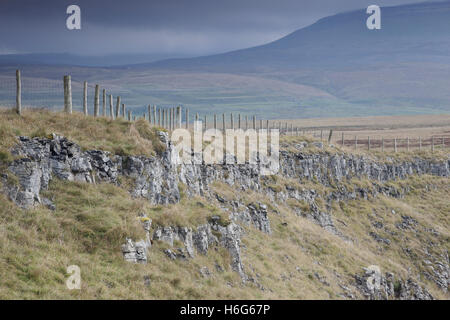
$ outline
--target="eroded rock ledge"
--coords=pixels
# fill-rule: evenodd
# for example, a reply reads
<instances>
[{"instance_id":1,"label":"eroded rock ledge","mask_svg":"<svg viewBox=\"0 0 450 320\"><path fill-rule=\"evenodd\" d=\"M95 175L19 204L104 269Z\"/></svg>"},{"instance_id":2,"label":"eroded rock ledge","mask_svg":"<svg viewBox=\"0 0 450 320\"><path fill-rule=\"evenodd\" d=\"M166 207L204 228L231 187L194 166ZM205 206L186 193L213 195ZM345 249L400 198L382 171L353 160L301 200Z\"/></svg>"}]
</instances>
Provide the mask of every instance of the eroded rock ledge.
<instances>
[{"instance_id":1,"label":"eroded rock ledge","mask_svg":"<svg viewBox=\"0 0 450 320\"><path fill-rule=\"evenodd\" d=\"M147 198L151 203L158 204L177 203L180 198L179 182L186 184L188 195L208 195L211 183L217 180L222 181L230 185L236 185L243 190L251 189L258 191L263 189L260 172L258 165L202 165L184 164L177 166L171 161L176 155L166 133L160 132L160 138L166 145L166 151L160 156L151 157L133 156L120 156L99 150L82 151L79 146L63 137L53 134L51 138L35 138L19 137L17 146L12 149L12 154L21 158L13 161L9 166L9 171L18 177L19 185L7 185L7 192L10 198L21 207L27 208L43 201L40 196L40 191L47 188L50 180L54 177L66 180L94 183L98 181L116 183L119 175L134 178L135 184L131 192L133 196ZM325 185L330 185L334 182L355 177L366 178L378 182L402 179L414 174L427 174L444 177L450 176L450 160L435 162L418 158L407 161L389 163L379 162L360 156L345 154L309 154L280 152L280 175L293 179L313 179ZM336 198L350 196L345 191L341 195L338 191L332 195ZM285 197L296 192L287 190Z\"/></svg>"},{"instance_id":2,"label":"eroded rock ledge","mask_svg":"<svg viewBox=\"0 0 450 320\"><path fill-rule=\"evenodd\" d=\"M18 137L18 144L10 151L17 159L8 165L9 172L2 176L4 192L20 207L29 208L37 204L43 204L54 210L52 201L40 197L40 192L48 187L49 181L55 177L59 179L89 183L104 182L118 184L118 176L124 176L134 179L134 185L129 192L135 197L142 197L154 204L177 203L180 199L180 183L185 184L187 196L200 195L216 198L221 203L220 196L211 193L210 186L215 181L221 181L243 190L252 190L265 193L271 200L284 201L291 198L304 201L309 204L309 211L298 210L297 214L310 219L331 233L342 236L335 226L330 213L322 211L315 204L317 193L313 190L299 190L287 187L283 190L274 190L265 186L258 165L200 165L186 164L175 166L172 161L176 155L166 133L160 132L160 139L167 146L164 153L155 157L132 156L121 156L98 150L83 151L77 144L55 134L47 138L36 138ZM241 231L240 223L253 226L260 231L270 234L271 229L266 207L260 203L246 204L233 201L230 213L231 223L225 226L214 219L203 225L192 228L174 226L170 227L157 227L151 235L151 221L143 224L148 238L135 242L131 238L121 247L126 261L145 263L152 240L164 241L173 246L174 240L182 241L184 248L167 249L165 253L171 259L190 258L197 254L206 254L209 248L218 245L225 247L230 252L232 269L240 274L243 281L247 279L241 259L240 247ZM280 152L280 176L292 179L309 179L328 186L352 177L365 178L378 183L407 178L411 174L427 174L443 177L450 177L450 159L443 161L433 161L417 158L406 161L386 163L362 156L345 154L305 154L300 153ZM327 201L335 200L342 201L359 197L366 198L368 194L382 193L392 196L401 196L398 191L375 183L373 188L348 191L342 185L329 194ZM386 289L381 298L400 297L411 297L410 291L414 288L416 298L433 298L410 280L401 282L403 292L396 293L391 290L392 284L386 275L384 279ZM444 263L444 271L435 276L430 272L430 278L436 278L443 288L448 286L448 261ZM363 276L355 278L362 293L366 295L365 280ZM19 183L13 184L8 177L9 173L16 176ZM380 298L380 293L370 292L368 298Z\"/></svg>"}]
</instances>

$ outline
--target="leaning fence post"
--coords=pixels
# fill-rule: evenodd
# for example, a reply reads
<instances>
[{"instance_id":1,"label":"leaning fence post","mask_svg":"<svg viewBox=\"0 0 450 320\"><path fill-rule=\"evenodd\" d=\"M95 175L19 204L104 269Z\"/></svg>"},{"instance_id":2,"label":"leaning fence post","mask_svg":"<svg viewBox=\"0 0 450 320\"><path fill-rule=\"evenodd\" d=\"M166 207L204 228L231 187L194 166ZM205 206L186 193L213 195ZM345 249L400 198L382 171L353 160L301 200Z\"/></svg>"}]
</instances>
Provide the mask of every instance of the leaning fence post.
<instances>
[{"instance_id":1,"label":"leaning fence post","mask_svg":"<svg viewBox=\"0 0 450 320\"><path fill-rule=\"evenodd\" d=\"M113 104L113 97L110 93L109 98L109 103L110 115L111 119L114 119Z\"/></svg>"},{"instance_id":2,"label":"leaning fence post","mask_svg":"<svg viewBox=\"0 0 450 320\"><path fill-rule=\"evenodd\" d=\"M99 115L99 86L98 83L95 87L94 107L94 117L98 117Z\"/></svg>"},{"instance_id":3,"label":"leaning fence post","mask_svg":"<svg viewBox=\"0 0 450 320\"><path fill-rule=\"evenodd\" d=\"M87 81L84 81L83 96L83 107L84 115L88 116L87 101Z\"/></svg>"},{"instance_id":4,"label":"leaning fence post","mask_svg":"<svg viewBox=\"0 0 450 320\"><path fill-rule=\"evenodd\" d=\"M71 77L70 75L66 75L65 77L64 75L64 112L67 113L71 114L72 112L72 100L71 81Z\"/></svg>"},{"instance_id":5,"label":"leaning fence post","mask_svg":"<svg viewBox=\"0 0 450 320\"><path fill-rule=\"evenodd\" d=\"M333 130L330 130L328 140L328 144L330 144L332 138Z\"/></svg>"}]
</instances>

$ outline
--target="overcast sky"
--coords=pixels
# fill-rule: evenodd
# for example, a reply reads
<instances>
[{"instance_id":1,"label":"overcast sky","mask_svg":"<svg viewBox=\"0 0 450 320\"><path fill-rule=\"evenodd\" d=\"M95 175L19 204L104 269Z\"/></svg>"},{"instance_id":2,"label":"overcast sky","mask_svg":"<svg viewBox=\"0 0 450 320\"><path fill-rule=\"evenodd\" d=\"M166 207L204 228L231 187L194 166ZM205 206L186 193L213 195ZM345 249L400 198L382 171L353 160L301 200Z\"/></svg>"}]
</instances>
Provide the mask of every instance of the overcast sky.
<instances>
[{"instance_id":1,"label":"overcast sky","mask_svg":"<svg viewBox=\"0 0 450 320\"><path fill-rule=\"evenodd\" d=\"M381 6L423 2L422 0L189 0L8 0L0 0L0 54L17 53L67 52L86 55L105 55L123 53L136 53L202 55L233 50L270 42L326 16L350 10L365 8L371 4L377 4ZM70 31L66 29L66 7L75 3L81 7L82 30Z\"/></svg>"}]
</instances>

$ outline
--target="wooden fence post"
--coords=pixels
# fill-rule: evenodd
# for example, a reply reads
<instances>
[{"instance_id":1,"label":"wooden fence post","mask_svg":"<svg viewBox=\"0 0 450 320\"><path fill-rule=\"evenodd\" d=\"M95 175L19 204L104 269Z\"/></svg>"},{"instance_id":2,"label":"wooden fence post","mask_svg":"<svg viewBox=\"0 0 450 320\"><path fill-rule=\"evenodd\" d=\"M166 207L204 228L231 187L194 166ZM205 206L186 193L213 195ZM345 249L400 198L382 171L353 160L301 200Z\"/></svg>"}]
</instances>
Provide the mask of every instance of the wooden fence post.
<instances>
[{"instance_id":1,"label":"wooden fence post","mask_svg":"<svg viewBox=\"0 0 450 320\"><path fill-rule=\"evenodd\" d=\"M341 146L344 147L344 132L342 132L341 135Z\"/></svg>"},{"instance_id":2,"label":"wooden fence post","mask_svg":"<svg viewBox=\"0 0 450 320\"><path fill-rule=\"evenodd\" d=\"M186 129L189 129L189 110L190 109L186 108Z\"/></svg>"},{"instance_id":3,"label":"wooden fence post","mask_svg":"<svg viewBox=\"0 0 450 320\"><path fill-rule=\"evenodd\" d=\"M370 142L370 136L368 136L368 150L369 152L371 147Z\"/></svg>"},{"instance_id":4,"label":"wooden fence post","mask_svg":"<svg viewBox=\"0 0 450 320\"><path fill-rule=\"evenodd\" d=\"M84 81L83 96L83 111L85 116L89 115L88 114L87 103L87 81Z\"/></svg>"},{"instance_id":5,"label":"wooden fence post","mask_svg":"<svg viewBox=\"0 0 450 320\"><path fill-rule=\"evenodd\" d=\"M253 119L253 129L256 130L256 117L254 114Z\"/></svg>"},{"instance_id":6,"label":"wooden fence post","mask_svg":"<svg viewBox=\"0 0 450 320\"><path fill-rule=\"evenodd\" d=\"M217 116L218 115L214 114L214 129L217 129Z\"/></svg>"},{"instance_id":7,"label":"wooden fence post","mask_svg":"<svg viewBox=\"0 0 450 320\"><path fill-rule=\"evenodd\" d=\"M397 138L394 138L394 152L397 153Z\"/></svg>"},{"instance_id":8,"label":"wooden fence post","mask_svg":"<svg viewBox=\"0 0 450 320\"><path fill-rule=\"evenodd\" d=\"M150 105L147 106L148 114L148 123L151 124L152 124L152 106Z\"/></svg>"},{"instance_id":9,"label":"wooden fence post","mask_svg":"<svg viewBox=\"0 0 450 320\"><path fill-rule=\"evenodd\" d=\"M110 118L113 119L114 119L113 102L113 97L110 93L109 98L109 102Z\"/></svg>"},{"instance_id":10,"label":"wooden fence post","mask_svg":"<svg viewBox=\"0 0 450 320\"><path fill-rule=\"evenodd\" d=\"M245 129L248 130L248 117L246 114L245 119L246 124Z\"/></svg>"},{"instance_id":11,"label":"wooden fence post","mask_svg":"<svg viewBox=\"0 0 450 320\"><path fill-rule=\"evenodd\" d=\"M131 121L131 110L129 110L128 113L128 121Z\"/></svg>"},{"instance_id":12,"label":"wooden fence post","mask_svg":"<svg viewBox=\"0 0 450 320\"><path fill-rule=\"evenodd\" d=\"M115 117L115 119L117 119L119 118L119 113L121 102L121 97L119 96L117 96L116 101Z\"/></svg>"},{"instance_id":13,"label":"wooden fence post","mask_svg":"<svg viewBox=\"0 0 450 320\"><path fill-rule=\"evenodd\" d=\"M180 106L178 106L178 128L181 128L182 126L182 107Z\"/></svg>"},{"instance_id":14,"label":"wooden fence post","mask_svg":"<svg viewBox=\"0 0 450 320\"><path fill-rule=\"evenodd\" d=\"M106 89L103 89L102 96L103 100L102 101L102 116L105 117L106 117Z\"/></svg>"},{"instance_id":15,"label":"wooden fence post","mask_svg":"<svg viewBox=\"0 0 450 320\"><path fill-rule=\"evenodd\" d=\"M95 87L94 105L94 117L98 117L99 115L99 91L100 89L98 83Z\"/></svg>"},{"instance_id":16,"label":"wooden fence post","mask_svg":"<svg viewBox=\"0 0 450 320\"><path fill-rule=\"evenodd\" d=\"M266 120L266 128L268 132L269 130L269 120ZM298 131L297 132L298 134Z\"/></svg>"},{"instance_id":17,"label":"wooden fence post","mask_svg":"<svg viewBox=\"0 0 450 320\"><path fill-rule=\"evenodd\" d=\"M332 138L333 130L331 129L329 133L328 142L329 145L330 143Z\"/></svg>"},{"instance_id":18,"label":"wooden fence post","mask_svg":"<svg viewBox=\"0 0 450 320\"><path fill-rule=\"evenodd\" d=\"M409 153L410 149L410 144L409 137L407 137L407 150Z\"/></svg>"},{"instance_id":19,"label":"wooden fence post","mask_svg":"<svg viewBox=\"0 0 450 320\"><path fill-rule=\"evenodd\" d=\"M225 113L223 113L222 118L223 121L221 122L223 122L222 127L223 132L225 132L226 128L225 115Z\"/></svg>"},{"instance_id":20,"label":"wooden fence post","mask_svg":"<svg viewBox=\"0 0 450 320\"><path fill-rule=\"evenodd\" d=\"M238 129L241 129L241 115L239 112L238 117Z\"/></svg>"},{"instance_id":21,"label":"wooden fence post","mask_svg":"<svg viewBox=\"0 0 450 320\"><path fill-rule=\"evenodd\" d=\"M126 112L126 108L125 104L122 104L122 110L123 118L125 119L127 113ZM129 120L130 122L130 119Z\"/></svg>"},{"instance_id":22,"label":"wooden fence post","mask_svg":"<svg viewBox=\"0 0 450 320\"><path fill-rule=\"evenodd\" d=\"M354 145L356 151L357 149L357 136L355 136L355 138Z\"/></svg>"},{"instance_id":23,"label":"wooden fence post","mask_svg":"<svg viewBox=\"0 0 450 320\"><path fill-rule=\"evenodd\" d=\"M161 126L162 122L162 115L161 108L158 108L158 126L161 127L162 125Z\"/></svg>"},{"instance_id":24,"label":"wooden fence post","mask_svg":"<svg viewBox=\"0 0 450 320\"><path fill-rule=\"evenodd\" d=\"M204 119L204 130L207 130L207 117L205 114Z\"/></svg>"},{"instance_id":25,"label":"wooden fence post","mask_svg":"<svg viewBox=\"0 0 450 320\"><path fill-rule=\"evenodd\" d=\"M22 89L21 80L21 75L20 70L16 70L16 113L19 115L23 114L22 113L21 94L21 87Z\"/></svg>"},{"instance_id":26,"label":"wooden fence post","mask_svg":"<svg viewBox=\"0 0 450 320\"><path fill-rule=\"evenodd\" d=\"M384 152L384 137L382 137L382 143L381 141L382 147L381 145L382 149L382 152Z\"/></svg>"},{"instance_id":27,"label":"wooden fence post","mask_svg":"<svg viewBox=\"0 0 450 320\"><path fill-rule=\"evenodd\" d=\"M153 108L153 125L157 126L156 125L157 123L156 120L156 105L154 105Z\"/></svg>"},{"instance_id":28,"label":"wooden fence post","mask_svg":"<svg viewBox=\"0 0 450 320\"><path fill-rule=\"evenodd\" d=\"M432 150L434 153L434 136L432 136Z\"/></svg>"},{"instance_id":29,"label":"wooden fence post","mask_svg":"<svg viewBox=\"0 0 450 320\"><path fill-rule=\"evenodd\" d=\"M64 112L70 114L72 113L72 100L71 81L71 77L70 75L66 75L65 77L64 75Z\"/></svg>"},{"instance_id":30,"label":"wooden fence post","mask_svg":"<svg viewBox=\"0 0 450 320\"><path fill-rule=\"evenodd\" d=\"M234 129L234 117L232 112L230 115L230 120L231 124L230 122L230 128L233 129Z\"/></svg>"}]
</instances>

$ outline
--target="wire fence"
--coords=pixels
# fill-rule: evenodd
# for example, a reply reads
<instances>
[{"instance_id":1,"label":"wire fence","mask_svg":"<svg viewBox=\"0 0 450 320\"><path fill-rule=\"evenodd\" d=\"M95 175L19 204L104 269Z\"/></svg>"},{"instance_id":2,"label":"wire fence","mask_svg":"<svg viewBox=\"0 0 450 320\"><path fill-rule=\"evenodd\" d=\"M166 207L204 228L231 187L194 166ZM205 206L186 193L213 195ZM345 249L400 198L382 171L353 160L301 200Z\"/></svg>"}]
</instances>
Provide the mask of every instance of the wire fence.
<instances>
[{"instance_id":1,"label":"wire fence","mask_svg":"<svg viewBox=\"0 0 450 320\"><path fill-rule=\"evenodd\" d=\"M113 118L122 117L131 121L143 116L153 125L162 127L171 130L181 127L189 128L193 121L201 121L203 129L211 128L224 130L229 129L278 129L281 135L292 136L306 136L311 135L321 141L357 150L368 150L395 151L404 150L408 151L427 148L436 149L446 149L450 144L450 135L446 134L439 136L413 138L371 137L363 138L342 132L333 135L333 130L321 130L300 128L278 120L268 120L258 119L254 116L250 117L239 114L215 114L209 117L205 115L189 114L189 109L185 108L183 113L181 106L169 108L158 106L126 106L127 99L131 99L131 93L118 86L107 88L99 87L98 116L104 115ZM19 70L17 75L0 75L0 106L16 108L17 104L16 98L20 96L21 108L44 108L56 111L66 110L65 94L67 94L63 79L53 79L30 77L21 77ZM84 111L86 115L94 115L95 96L97 84L88 82L80 78L70 78L70 86L72 110ZM16 93L20 82L20 94ZM85 98L86 100L86 111L84 110ZM103 106L105 106L105 111L103 114ZM84 88L86 83L86 94Z\"/></svg>"}]
</instances>

